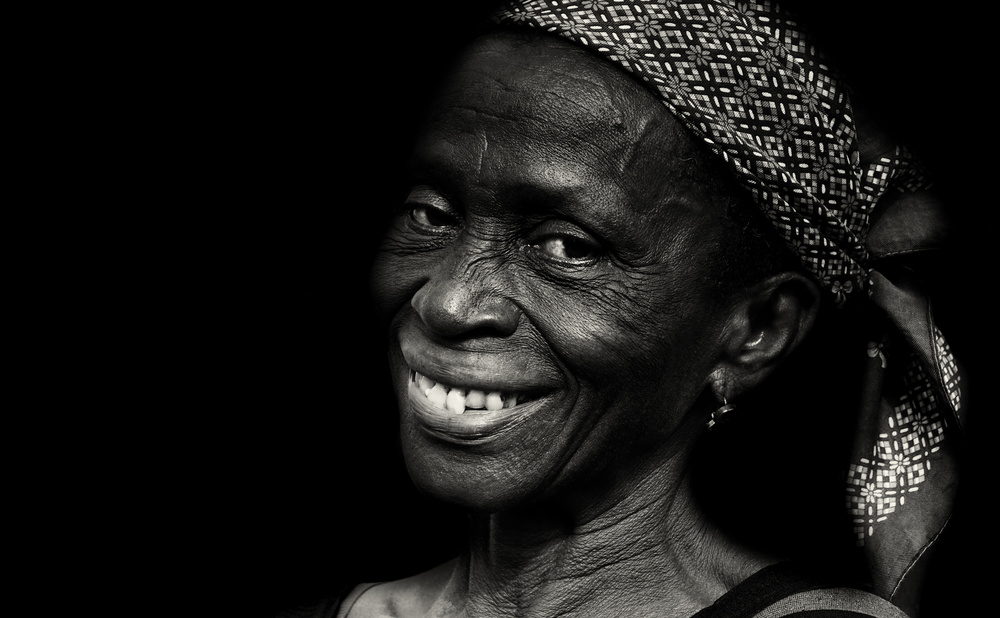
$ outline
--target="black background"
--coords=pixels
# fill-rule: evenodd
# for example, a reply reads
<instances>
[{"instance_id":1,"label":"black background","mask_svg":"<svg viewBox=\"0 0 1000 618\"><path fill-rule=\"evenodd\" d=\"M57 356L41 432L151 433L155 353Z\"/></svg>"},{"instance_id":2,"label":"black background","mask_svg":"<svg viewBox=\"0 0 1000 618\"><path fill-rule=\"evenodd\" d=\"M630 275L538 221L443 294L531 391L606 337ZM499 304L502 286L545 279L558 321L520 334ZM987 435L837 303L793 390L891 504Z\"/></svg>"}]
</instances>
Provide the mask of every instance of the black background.
<instances>
[{"instance_id":1,"label":"black background","mask_svg":"<svg viewBox=\"0 0 1000 618\"><path fill-rule=\"evenodd\" d=\"M277 608L335 593L341 584L407 576L452 557L462 540L462 514L423 498L410 486L399 455L380 332L367 295L368 268L387 208L401 197L398 171L425 98L453 52L474 33L487 9L479 2L452 1L385 7L364 4L323 8L176 9L142 17L107 53L91 92L116 130L106 137L118 151L102 185L121 210L94 209L75 215L97 230L86 265L68 265L95 319L77 322L70 357L94 373L79 390L97 412L69 427L89 436L86 454L61 477L78 491L66 500L78 514L63 524L69 550L65 571L94 575L87 597L109 611L134 605L175 610L173 615L268 616ZM815 19L831 53L890 126L916 146L943 180L965 239L951 287L962 296L943 310L973 377L982 374L987 290L978 246L996 230L983 195L996 184L983 149L993 143L984 49L989 36L981 22L966 12L941 14L910 2L799 3ZM967 557L982 520L969 514L929 604L952 608L976 593ZM101 349L111 359L95 368L92 349ZM979 483L988 473L977 467L969 476ZM90 125L88 140L105 135Z\"/></svg>"}]
</instances>

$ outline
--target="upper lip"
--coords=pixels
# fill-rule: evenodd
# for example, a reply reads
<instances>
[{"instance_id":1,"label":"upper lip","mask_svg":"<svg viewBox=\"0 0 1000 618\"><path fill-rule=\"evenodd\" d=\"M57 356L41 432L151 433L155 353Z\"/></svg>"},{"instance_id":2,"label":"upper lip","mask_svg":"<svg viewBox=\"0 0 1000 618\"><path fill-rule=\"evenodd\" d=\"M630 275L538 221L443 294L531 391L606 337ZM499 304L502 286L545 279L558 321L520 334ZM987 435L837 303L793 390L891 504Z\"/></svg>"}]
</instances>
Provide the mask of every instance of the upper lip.
<instances>
[{"instance_id":1,"label":"upper lip","mask_svg":"<svg viewBox=\"0 0 1000 618\"><path fill-rule=\"evenodd\" d=\"M400 349L404 360L409 368L434 380L451 386L488 391L531 393L537 394L553 390L558 387L557 379L551 370L546 371L547 363L539 363L530 367L526 357L505 351L459 351L434 343L418 333L404 330L399 337Z\"/></svg>"}]
</instances>

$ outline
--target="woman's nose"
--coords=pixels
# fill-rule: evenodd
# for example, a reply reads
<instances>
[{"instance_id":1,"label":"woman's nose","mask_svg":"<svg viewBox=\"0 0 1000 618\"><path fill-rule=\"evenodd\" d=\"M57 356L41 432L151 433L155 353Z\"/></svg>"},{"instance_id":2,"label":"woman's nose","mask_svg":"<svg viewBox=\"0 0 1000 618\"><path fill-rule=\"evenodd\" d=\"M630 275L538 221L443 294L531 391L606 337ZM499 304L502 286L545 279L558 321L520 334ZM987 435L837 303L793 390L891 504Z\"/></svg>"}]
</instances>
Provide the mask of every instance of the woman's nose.
<instances>
[{"instance_id":1,"label":"woman's nose","mask_svg":"<svg viewBox=\"0 0 1000 618\"><path fill-rule=\"evenodd\" d=\"M442 336L451 337L485 336L504 337L511 335L516 331L521 315L521 309L509 299L496 293L487 286L453 277L435 277L428 281L414 295L410 303L423 322L434 332Z\"/></svg>"}]
</instances>

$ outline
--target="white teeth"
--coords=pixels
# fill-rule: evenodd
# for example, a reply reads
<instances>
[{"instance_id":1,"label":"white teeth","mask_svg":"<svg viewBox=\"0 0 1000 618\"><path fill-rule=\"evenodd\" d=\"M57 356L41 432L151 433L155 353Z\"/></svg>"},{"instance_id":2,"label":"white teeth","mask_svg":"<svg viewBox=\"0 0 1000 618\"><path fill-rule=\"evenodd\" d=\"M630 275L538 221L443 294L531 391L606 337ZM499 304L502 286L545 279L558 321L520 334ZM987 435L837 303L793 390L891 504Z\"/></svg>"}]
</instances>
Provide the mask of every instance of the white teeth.
<instances>
[{"instance_id":1,"label":"white teeth","mask_svg":"<svg viewBox=\"0 0 1000 618\"><path fill-rule=\"evenodd\" d=\"M499 391L492 391L488 392L476 389L468 390L448 387L416 372L411 372L411 380L426 397L430 403L439 408L447 410L455 414L462 414L467 410L480 410L495 411L516 406L519 397L515 394L504 395Z\"/></svg>"},{"instance_id":2,"label":"white teeth","mask_svg":"<svg viewBox=\"0 0 1000 618\"><path fill-rule=\"evenodd\" d=\"M467 408L474 409L482 409L486 407L486 395L484 391L475 389L468 391L465 404Z\"/></svg>"},{"instance_id":3,"label":"white teeth","mask_svg":"<svg viewBox=\"0 0 1000 618\"><path fill-rule=\"evenodd\" d=\"M417 383L422 392L428 390L434 386L435 382L424 376L415 372L417 379Z\"/></svg>"},{"instance_id":4,"label":"white teeth","mask_svg":"<svg viewBox=\"0 0 1000 618\"><path fill-rule=\"evenodd\" d=\"M495 411L499 410L503 408L503 401L499 392L494 391L487 394L486 399L486 409L489 411Z\"/></svg>"},{"instance_id":5,"label":"white teeth","mask_svg":"<svg viewBox=\"0 0 1000 618\"><path fill-rule=\"evenodd\" d=\"M432 403L437 406L442 408L446 406L448 391L442 384L436 384L425 392L425 394Z\"/></svg>"},{"instance_id":6,"label":"white teeth","mask_svg":"<svg viewBox=\"0 0 1000 618\"><path fill-rule=\"evenodd\" d=\"M453 388L447 393L446 405L447 409L453 413L460 414L464 413L466 406L466 395L460 388Z\"/></svg>"}]
</instances>

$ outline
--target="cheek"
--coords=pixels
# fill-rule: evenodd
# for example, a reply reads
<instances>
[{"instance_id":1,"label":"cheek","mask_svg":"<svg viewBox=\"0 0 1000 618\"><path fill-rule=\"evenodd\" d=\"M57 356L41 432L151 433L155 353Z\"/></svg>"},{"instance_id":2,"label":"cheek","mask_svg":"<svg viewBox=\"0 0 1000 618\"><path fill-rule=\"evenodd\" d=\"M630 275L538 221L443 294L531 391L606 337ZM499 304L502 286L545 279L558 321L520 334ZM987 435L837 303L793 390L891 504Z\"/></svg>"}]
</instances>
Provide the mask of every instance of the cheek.
<instances>
[{"instance_id":1,"label":"cheek","mask_svg":"<svg viewBox=\"0 0 1000 618\"><path fill-rule=\"evenodd\" d=\"M610 467L662 448L694 407L719 354L720 310L697 284L697 275L673 271L658 278L631 278L631 287L608 285L559 297L550 293L535 315L551 318L541 327L578 385L579 399L576 409L578 446L573 466L583 469Z\"/></svg>"},{"instance_id":2,"label":"cheek","mask_svg":"<svg viewBox=\"0 0 1000 618\"><path fill-rule=\"evenodd\" d=\"M714 304L705 296L682 285L649 285L630 288L620 285L609 284L596 289L562 295L550 293L537 298L537 309L532 313L556 351L578 380L607 391L611 385L621 384L623 390L658 388L661 382L681 378L686 372L696 372L702 364L698 358L708 349L717 321Z\"/></svg>"},{"instance_id":3,"label":"cheek","mask_svg":"<svg viewBox=\"0 0 1000 618\"><path fill-rule=\"evenodd\" d=\"M413 295L427 279L429 263L433 258L423 254L401 255L388 250L381 250L371 266L369 283L371 299L382 320L389 320L403 307L409 303Z\"/></svg>"}]
</instances>

